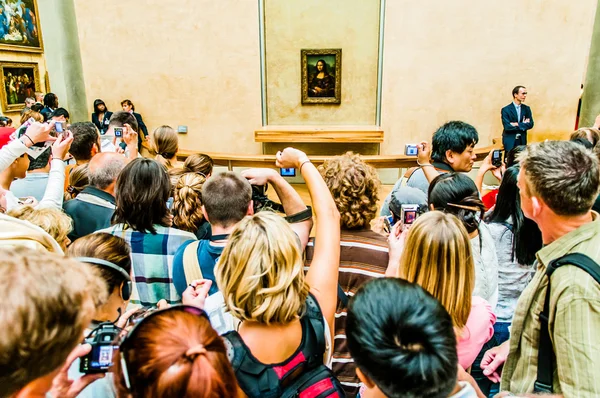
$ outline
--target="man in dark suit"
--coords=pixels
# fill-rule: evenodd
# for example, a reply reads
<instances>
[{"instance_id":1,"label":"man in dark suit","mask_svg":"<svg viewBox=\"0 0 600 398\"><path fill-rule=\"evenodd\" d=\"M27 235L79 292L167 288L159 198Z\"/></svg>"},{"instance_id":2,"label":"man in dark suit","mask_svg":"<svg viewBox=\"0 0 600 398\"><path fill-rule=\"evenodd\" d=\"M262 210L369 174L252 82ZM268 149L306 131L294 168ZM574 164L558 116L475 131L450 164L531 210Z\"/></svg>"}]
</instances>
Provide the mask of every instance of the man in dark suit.
<instances>
[{"instance_id":1,"label":"man in dark suit","mask_svg":"<svg viewBox=\"0 0 600 398\"><path fill-rule=\"evenodd\" d=\"M515 146L527 144L527 131L533 128L534 124L531 108L523 103L527 95L527 89L523 86L517 86L512 90L513 102L501 109L501 116L503 127L503 133L502 138L504 149L507 153Z\"/></svg>"}]
</instances>

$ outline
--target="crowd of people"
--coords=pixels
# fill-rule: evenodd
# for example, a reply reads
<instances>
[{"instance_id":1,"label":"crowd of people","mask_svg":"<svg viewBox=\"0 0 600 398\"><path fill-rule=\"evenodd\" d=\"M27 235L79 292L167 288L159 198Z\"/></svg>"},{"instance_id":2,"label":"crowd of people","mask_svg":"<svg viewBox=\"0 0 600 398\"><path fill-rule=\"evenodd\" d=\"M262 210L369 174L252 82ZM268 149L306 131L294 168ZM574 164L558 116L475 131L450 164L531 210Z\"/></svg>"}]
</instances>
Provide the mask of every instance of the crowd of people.
<instances>
[{"instance_id":1,"label":"crowd of people","mask_svg":"<svg viewBox=\"0 0 600 398\"><path fill-rule=\"evenodd\" d=\"M0 285L7 296L0 307L0 318L6 326L0 341L0 395L10 397L281 397L472 397L515 396L600 397L600 382L593 376L600 365L600 270L600 221L594 209L600 207L600 131L595 127L578 129L569 140L517 145L506 153L500 165L492 163L492 152L483 161L474 180L465 174L473 168L479 136L476 128L462 121L448 121L418 146L417 166L406 171L379 208L381 184L376 170L353 153L336 156L317 167L304 152L290 147L276 153L276 168L295 168L305 181L312 205L307 206L292 185L273 168L215 173L211 156L197 153L178 163L178 134L168 125L149 133L131 101L123 100L122 111L110 112L103 100L94 101L91 121L71 123L55 94L46 94L41 105L34 101L23 114L19 128L0 127L0 255L5 260ZM498 178L498 190L482 189L487 172ZM141 147L149 148L150 157L141 156Z\"/></svg>"}]
</instances>

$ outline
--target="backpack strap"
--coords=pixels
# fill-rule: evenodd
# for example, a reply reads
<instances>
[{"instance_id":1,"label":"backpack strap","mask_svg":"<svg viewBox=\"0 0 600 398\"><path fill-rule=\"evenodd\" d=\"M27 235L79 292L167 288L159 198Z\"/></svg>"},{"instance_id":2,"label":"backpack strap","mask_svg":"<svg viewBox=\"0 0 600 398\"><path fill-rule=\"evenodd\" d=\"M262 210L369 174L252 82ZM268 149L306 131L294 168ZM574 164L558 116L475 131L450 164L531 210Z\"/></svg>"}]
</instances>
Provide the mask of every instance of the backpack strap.
<instances>
[{"instance_id":1,"label":"backpack strap","mask_svg":"<svg viewBox=\"0 0 600 398\"><path fill-rule=\"evenodd\" d=\"M539 314L540 322L540 333L538 355L538 360L537 379L534 385L534 392L553 393L553 379L555 355L550 337L549 326L550 299L551 285L551 276L556 269L565 265L570 265L578 267L586 272L600 284L600 267L594 260L582 253L571 253L551 261L546 270L546 274L548 278L548 284L546 292L543 311Z\"/></svg>"},{"instance_id":2,"label":"backpack strap","mask_svg":"<svg viewBox=\"0 0 600 398\"><path fill-rule=\"evenodd\" d=\"M348 308L349 303L349 299L347 295L344 291L340 284L338 282L337 289L338 289L337 292L338 298L341 302L344 308Z\"/></svg>"},{"instance_id":3,"label":"backpack strap","mask_svg":"<svg viewBox=\"0 0 600 398\"><path fill-rule=\"evenodd\" d=\"M318 363L322 363L322 359L326 349L324 319L320 307L314 296L309 293L306 302L307 307L305 317L307 317L311 327L312 328L316 338L316 352L309 360L309 364L312 365L313 357Z\"/></svg>"},{"instance_id":4,"label":"backpack strap","mask_svg":"<svg viewBox=\"0 0 600 398\"><path fill-rule=\"evenodd\" d=\"M414 173L415 172L421 168L419 167L414 167L407 169L407 170L403 176L402 179L400 186L402 187L407 186L408 181L410 178Z\"/></svg>"},{"instance_id":5,"label":"backpack strap","mask_svg":"<svg viewBox=\"0 0 600 398\"><path fill-rule=\"evenodd\" d=\"M252 386L258 389L260 395L276 390L279 384L279 380L274 372L270 371L270 367L263 364L254 359L248 354L249 350L245 344L237 331L231 331L222 336L224 340L232 366L240 387L248 397L253 397L257 395L247 389L247 386Z\"/></svg>"},{"instance_id":6,"label":"backpack strap","mask_svg":"<svg viewBox=\"0 0 600 398\"><path fill-rule=\"evenodd\" d=\"M198 246L199 248L200 241L194 241L187 246L184 250L183 257L183 262L184 272L187 284L189 284L193 281L199 279L203 279L203 276L198 259L197 252Z\"/></svg>"}]
</instances>

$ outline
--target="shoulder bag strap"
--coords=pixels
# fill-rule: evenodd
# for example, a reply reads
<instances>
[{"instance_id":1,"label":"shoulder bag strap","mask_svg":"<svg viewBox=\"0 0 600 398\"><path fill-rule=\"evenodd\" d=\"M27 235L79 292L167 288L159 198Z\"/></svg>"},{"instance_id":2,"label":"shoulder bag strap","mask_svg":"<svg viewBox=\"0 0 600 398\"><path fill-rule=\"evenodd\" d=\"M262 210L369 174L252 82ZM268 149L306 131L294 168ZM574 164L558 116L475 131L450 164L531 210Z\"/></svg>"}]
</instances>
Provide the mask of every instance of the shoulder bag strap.
<instances>
[{"instance_id":1,"label":"shoulder bag strap","mask_svg":"<svg viewBox=\"0 0 600 398\"><path fill-rule=\"evenodd\" d=\"M547 268L546 273L548 280L548 284L546 292L543 311L539 314L540 320L540 333L538 355L538 360L537 379L534 385L534 392L549 393L553 393L553 379L555 355L550 337L549 326L549 322L551 282L551 274L558 268L564 265L570 265L575 266L585 271L600 284L600 266L592 259L581 253L571 253L550 262Z\"/></svg>"},{"instance_id":2,"label":"shoulder bag strap","mask_svg":"<svg viewBox=\"0 0 600 398\"><path fill-rule=\"evenodd\" d=\"M198 259L197 252L199 245L200 241L195 241L190 244L184 249L183 258L183 262L184 272L187 284L189 284L193 281L197 279L203 279L203 276Z\"/></svg>"}]
</instances>

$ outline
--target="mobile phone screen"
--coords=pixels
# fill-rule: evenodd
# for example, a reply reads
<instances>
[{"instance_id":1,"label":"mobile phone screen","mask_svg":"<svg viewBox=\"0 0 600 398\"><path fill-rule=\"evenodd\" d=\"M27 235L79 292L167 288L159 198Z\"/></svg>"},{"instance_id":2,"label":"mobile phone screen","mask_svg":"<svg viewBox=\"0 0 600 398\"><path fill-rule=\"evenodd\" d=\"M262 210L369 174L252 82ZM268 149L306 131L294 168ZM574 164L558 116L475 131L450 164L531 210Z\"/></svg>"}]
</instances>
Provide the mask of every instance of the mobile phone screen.
<instances>
[{"instance_id":1,"label":"mobile phone screen","mask_svg":"<svg viewBox=\"0 0 600 398\"><path fill-rule=\"evenodd\" d=\"M296 176L296 172L295 168L280 168L280 175L286 177L292 177Z\"/></svg>"}]
</instances>

